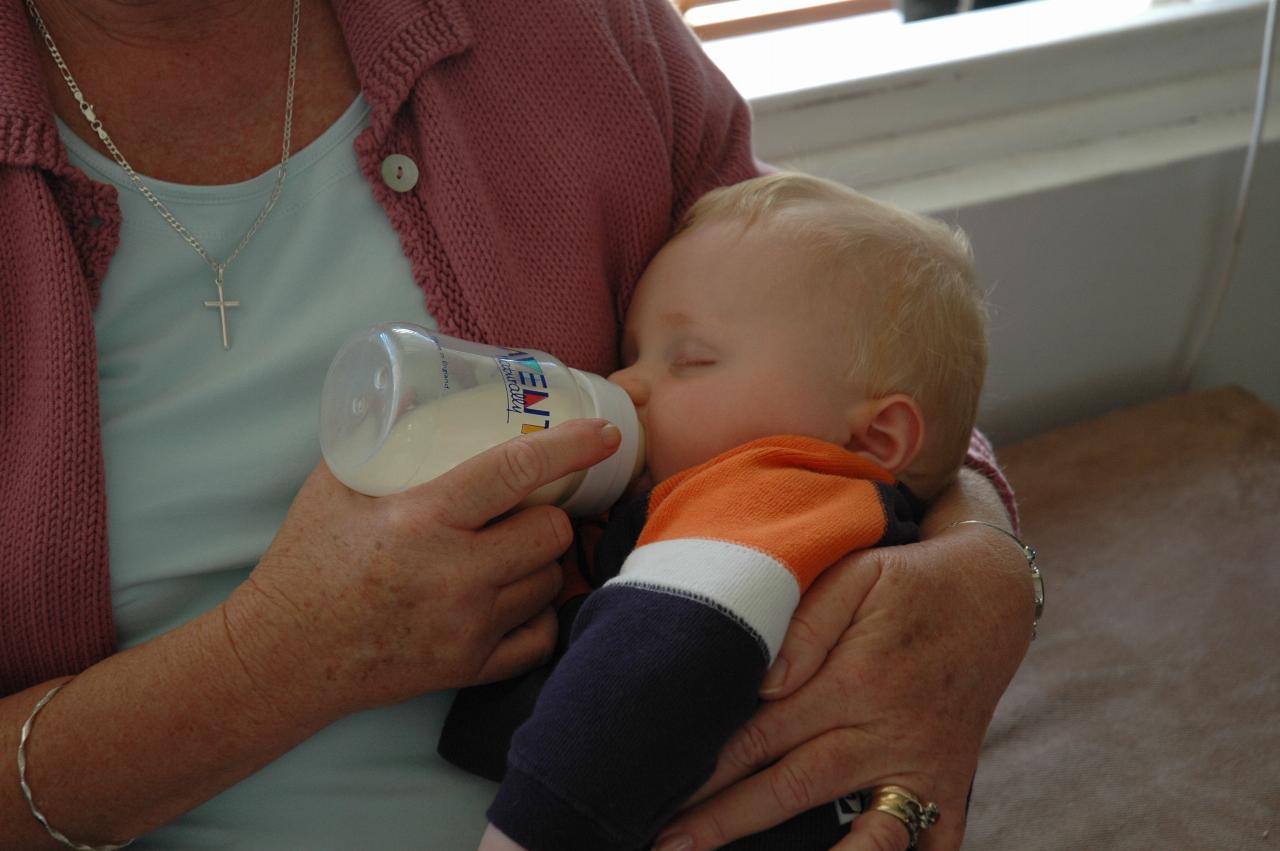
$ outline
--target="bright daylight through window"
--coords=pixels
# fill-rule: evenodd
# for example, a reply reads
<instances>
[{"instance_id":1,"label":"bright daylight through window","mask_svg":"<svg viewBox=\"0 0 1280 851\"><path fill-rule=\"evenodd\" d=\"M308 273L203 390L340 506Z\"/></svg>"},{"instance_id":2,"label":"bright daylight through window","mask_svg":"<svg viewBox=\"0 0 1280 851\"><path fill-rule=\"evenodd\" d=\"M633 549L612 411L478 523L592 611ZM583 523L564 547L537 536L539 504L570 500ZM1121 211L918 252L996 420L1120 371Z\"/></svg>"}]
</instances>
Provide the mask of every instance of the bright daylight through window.
<instances>
[{"instance_id":1,"label":"bright daylight through window","mask_svg":"<svg viewBox=\"0 0 1280 851\"><path fill-rule=\"evenodd\" d=\"M672 0L701 39L706 40L866 14L887 13L901 22L910 22L934 17L1013 3L1022 0Z\"/></svg>"}]
</instances>

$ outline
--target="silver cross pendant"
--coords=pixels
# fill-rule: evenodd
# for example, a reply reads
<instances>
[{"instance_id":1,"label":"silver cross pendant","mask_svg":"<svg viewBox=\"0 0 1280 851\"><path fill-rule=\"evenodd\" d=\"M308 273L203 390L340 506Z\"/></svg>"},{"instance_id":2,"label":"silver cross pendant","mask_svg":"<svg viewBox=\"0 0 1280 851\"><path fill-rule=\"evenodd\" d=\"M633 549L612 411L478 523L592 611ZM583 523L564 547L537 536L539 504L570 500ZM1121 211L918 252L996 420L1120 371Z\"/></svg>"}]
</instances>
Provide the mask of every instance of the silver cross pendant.
<instances>
[{"instance_id":1,"label":"silver cross pendant","mask_svg":"<svg viewBox=\"0 0 1280 851\"><path fill-rule=\"evenodd\" d=\"M218 299L203 302L205 307L218 309L220 314L222 340L223 350L229 350L229 337L226 308L239 308L241 303L237 300L229 301L225 299L223 284L223 275L224 271L222 267L217 268L214 283L218 293Z\"/></svg>"}]
</instances>

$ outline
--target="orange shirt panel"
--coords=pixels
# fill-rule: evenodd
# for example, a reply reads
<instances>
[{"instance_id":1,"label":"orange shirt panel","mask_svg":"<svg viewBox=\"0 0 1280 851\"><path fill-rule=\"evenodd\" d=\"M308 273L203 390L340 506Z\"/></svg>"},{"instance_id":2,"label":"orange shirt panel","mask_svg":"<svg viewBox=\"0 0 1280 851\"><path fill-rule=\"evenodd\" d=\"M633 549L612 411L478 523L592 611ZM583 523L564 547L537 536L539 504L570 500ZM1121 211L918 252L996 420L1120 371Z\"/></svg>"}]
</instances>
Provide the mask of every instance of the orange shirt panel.
<instances>
[{"instance_id":1,"label":"orange shirt panel","mask_svg":"<svg viewBox=\"0 0 1280 851\"><path fill-rule=\"evenodd\" d=\"M663 540L690 538L724 540L764 552L783 563L796 577L802 593L824 569L851 551L873 546L884 536L887 521L882 501L873 481L893 484L893 476L875 463L832 444L806 437L784 436L752 441L671 478L655 487L650 500L649 518L636 546Z\"/></svg>"}]
</instances>

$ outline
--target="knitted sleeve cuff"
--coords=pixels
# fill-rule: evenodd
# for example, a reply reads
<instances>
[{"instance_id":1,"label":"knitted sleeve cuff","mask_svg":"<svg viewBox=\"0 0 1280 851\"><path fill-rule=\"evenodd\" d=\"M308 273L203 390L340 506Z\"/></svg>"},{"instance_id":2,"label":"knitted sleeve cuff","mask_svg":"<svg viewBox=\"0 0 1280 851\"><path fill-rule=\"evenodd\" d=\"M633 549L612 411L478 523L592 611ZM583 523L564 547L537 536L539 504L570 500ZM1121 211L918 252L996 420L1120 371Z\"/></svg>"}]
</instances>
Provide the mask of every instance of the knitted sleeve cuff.
<instances>
[{"instance_id":1,"label":"knitted sleeve cuff","mask_svg":"<svg viewBox=\"0 0 1280 851\"><path fill-rule=\"evenodd\" d=\"M488 818L509 837L533 851L635 849L645 847L685 800L712 774L720 747L753 712L766 662L765 652L751 630L712 602L643 587L609 584L589 595L575 621L571 645L542 690L532 715L514 734L507 757L507 773Z\"/></svg>"},{"instance_id":2,"label":"knitted sleeve cuff","mask_svg":"<svg viewBox=\"0 0 1280 851\"><path fill-rule=\"evenodd\" d=\"M558 795L549 787L534 776L512 765L508 765L507 773L498 794L487 812L488 820L509 837L530 851L630 851L638 846L635 837L625 838L610 833L595 814L589 815Z\"/></svg>"},{"instance_id":3,"label":"knitted sleeve cuff","mask_svg":"<svg viewBox=\"0 0 1280 851\"><path fill-rule=\"evenodd\" d=\"M972 434L968 451L965 461L965 466L982 474L992 483L1000 497L1009 515L1014 531L1018 533L1020 526L1019 517L1014 491L998 466L994 449L989 440L979 431L975 429Z\"/></svg>"}]
</instances>

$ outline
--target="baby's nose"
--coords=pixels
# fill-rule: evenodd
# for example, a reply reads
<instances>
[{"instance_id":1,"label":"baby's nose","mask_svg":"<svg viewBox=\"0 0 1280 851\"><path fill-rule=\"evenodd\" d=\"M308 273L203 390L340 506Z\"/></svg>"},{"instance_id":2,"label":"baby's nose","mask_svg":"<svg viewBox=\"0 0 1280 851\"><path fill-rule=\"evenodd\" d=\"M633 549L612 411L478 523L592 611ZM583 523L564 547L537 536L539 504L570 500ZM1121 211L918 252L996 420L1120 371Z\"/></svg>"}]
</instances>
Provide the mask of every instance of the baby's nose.
<instances>
[{"instance_id":1,"label":"baby's nose","mask_svg":"<svg viewBox=\"0 0 1280 851\"><path fill-rule=\"evenodd\" d=\"M608 380L620 386L628 395L634 405L638 408L642 407L647 401L649 395L647 385L635 372L631 367L611 373L608 377Z\"/></svg>"}]
</instances>

